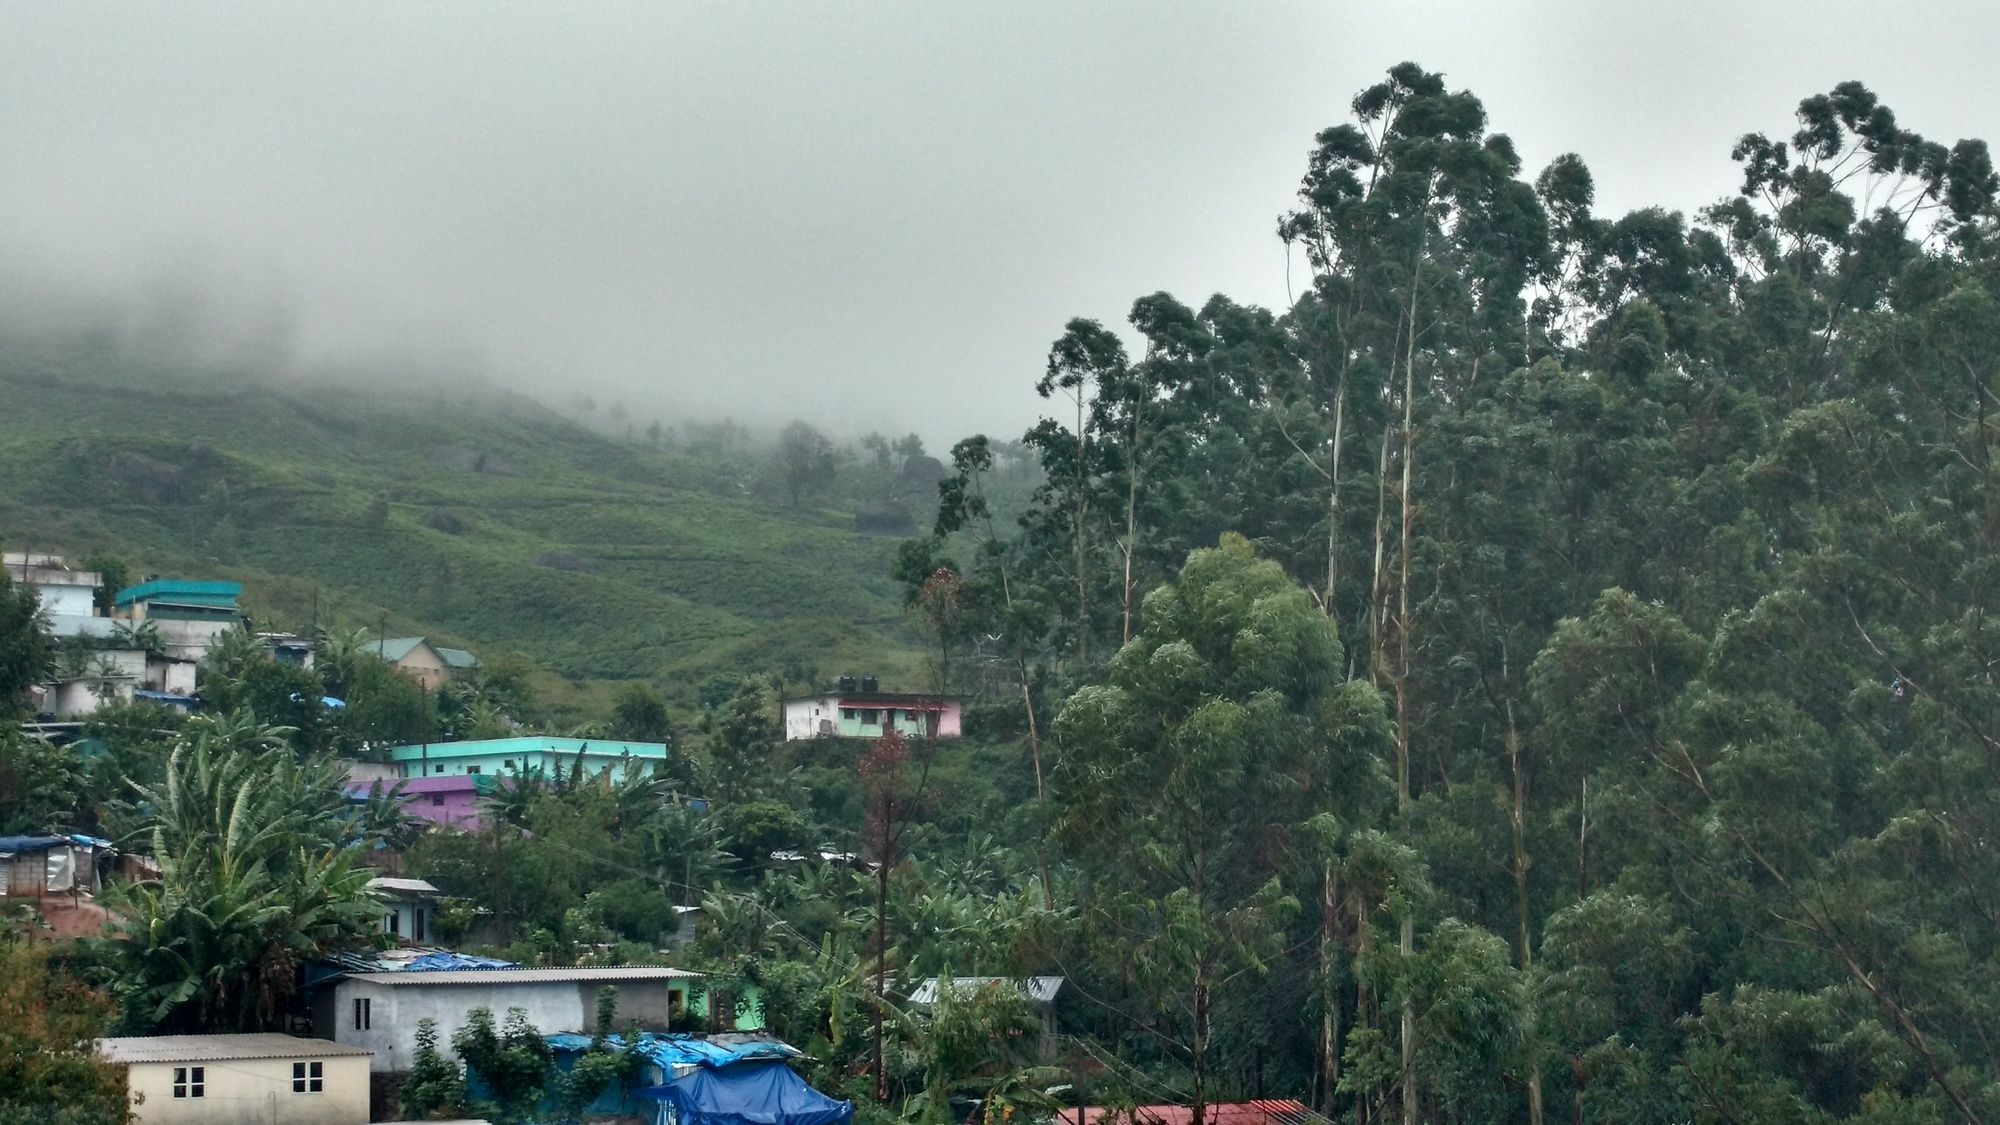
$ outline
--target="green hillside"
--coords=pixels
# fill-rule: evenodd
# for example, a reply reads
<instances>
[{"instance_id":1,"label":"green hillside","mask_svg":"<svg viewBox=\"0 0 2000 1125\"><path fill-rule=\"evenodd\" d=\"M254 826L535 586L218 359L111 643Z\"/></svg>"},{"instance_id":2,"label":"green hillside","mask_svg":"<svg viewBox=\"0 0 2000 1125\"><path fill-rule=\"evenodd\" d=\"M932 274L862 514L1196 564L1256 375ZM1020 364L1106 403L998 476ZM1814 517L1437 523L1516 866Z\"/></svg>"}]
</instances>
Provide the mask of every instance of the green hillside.
<instances>
[{"instance_id":1,"label":"green hillside","mask_svg":"<svg viewBox=\"0 0 2000 1125\"><path fill-rule=\"evenodd\" d=\"M714 672L807 667L905 673L916 660L889 569L896 539L856 534L850 500L798 511L746 494L759 462L753 454L664 448L609 438L521 398L480 388L459 392L297 384L143 371L14 349L0 363L0 537L13 549L122 552L141 570L242 578L253 614L279 625L302 626L311 618L451 637L488 656L510 650L571 681L655 679L671 698L685 699Z\"/></svg>"}]
</instances>

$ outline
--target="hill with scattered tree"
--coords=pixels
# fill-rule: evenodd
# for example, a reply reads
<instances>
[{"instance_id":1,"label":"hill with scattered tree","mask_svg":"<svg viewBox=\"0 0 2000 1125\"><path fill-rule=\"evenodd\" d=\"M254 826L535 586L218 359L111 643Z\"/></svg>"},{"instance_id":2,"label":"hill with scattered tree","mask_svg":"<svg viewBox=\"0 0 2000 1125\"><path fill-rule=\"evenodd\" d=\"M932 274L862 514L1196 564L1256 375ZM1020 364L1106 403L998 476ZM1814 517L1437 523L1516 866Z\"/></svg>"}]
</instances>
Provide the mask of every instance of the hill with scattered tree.
<instances>
[{"instance_id":1,"label":"hill with scattered tree","mask_svg":"<svg viewBox=\"0 0 2000 1125\"><path fill-rule=\"evenodd\" d=\"M670 699L691 700L702 680L756 669L803 681L816 672L910 673L913 644L891 568L897 540L932 503L935 478L905 482L922 447L857 456L801 423L772 448L734 425L691 422L613 435L520 397L485 388L397 390L385 382L322 383L159 367L74 339L0 345L0 397L14 405L0 420L0 535L11 549L122 555L131 572L242 579L259 624L300 629L317 622L447 637L490 657L512 651L556 676L576 681L655 680Z\"/></svg>"}]
</instances>

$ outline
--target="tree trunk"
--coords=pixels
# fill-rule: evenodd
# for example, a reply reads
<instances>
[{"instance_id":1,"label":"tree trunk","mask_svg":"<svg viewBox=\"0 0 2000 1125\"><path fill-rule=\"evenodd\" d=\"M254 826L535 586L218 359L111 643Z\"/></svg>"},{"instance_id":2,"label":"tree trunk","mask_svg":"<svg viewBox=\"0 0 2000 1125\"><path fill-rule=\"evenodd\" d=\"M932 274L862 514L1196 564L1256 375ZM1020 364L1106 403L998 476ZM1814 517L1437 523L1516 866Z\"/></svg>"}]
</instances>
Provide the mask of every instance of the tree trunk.
<instances>
[{"instance_id":1,"label":"tree trunk","mask_svg":"<svg viewBox=\"0 0 2000 1125\"><path fill-rule=\"evenodd\" d=\"M1367 903L1362 902L1356 912L1356 963L1366 963L1372 955L1374 943L1373 928ZM1357 972L1356 990L1357 1006L1357 1026L1364 1022L1371 1028L1379 1028L1379 1013L1363 974ZM1356 1089L1355 1094L1356 1125L1369 1125L1373 1119L1369 1094L1366 1089Z\"/></svg>"},{"instance_id":2,"label":"tree trunk","mask_svg":"<svg viewBox=\"0 0 2000 1125\"><path fill-rule=\"evenodd\" d=\"M1378 462L1378 510L1375 525L1373 553L1373 571L1370 584L1368 625L1371 681L1379 687L1389 675L1385 657L1384 620L1386 613L1387 583L1386 558L1386 509L1389 490L1388 479L1391 426L1385 423Z\"/></svg>"},{"instance_id":3,"label":"tree trunk","mask_svg":"<svg viewBox=\"0 0 2000 1125\"><path fill-rule=\"evenodd\" d=\"M1210 988L1205 969L1198 969L1194 997L1194 1023L1192 1048L1192 1094L1190 1116L1190 1125L1205 1125L1206 1105L1206 1054L1209 1028Z\"/></svg>"},{"instance_id":4,"label":"tree trunk","mask_svg":"<svg viewBox=\"0 0 2000 1125\"><path fill-rule=\"evenodd\" d=\"M1026 659L1017 657L1027 722L1027 732L1034 772L1038 811L1045 811L1045 793L1043 767L1040 751L1037 719L1033 701ZM1053 895L1046 855L1046 842L1037 842L1037 855L1039 877L1044 897L1045 909L1054 910Z\"/></svg>"},{"instance_id":5,"label":"tree trunk","mask_svg":"<svg viewBox=\"0 0 2000 1125\"><path fill-rule=\"evenodd\" d=\"M1407 319L1399 505L1401 518L1398 590L1398 656L1396 677L1398 800L1398 815L1405 814L1411 800L1410 771L1413 738L1407 685L1411 671L1409 594L1412 568L1411 549L1414 510L1410 496L1414 456L1414 351L1417 328L1418 289L1423 253L1421 239L1413 268ZM1403 1125L1417 1125L1417 1098L1414 1068L1414 1019L1411 999L1406 988L1402 1003L1401 1023L1403 1083L1402 1100ZM1414 920L1407 912L1400 925L1399 950L1406 959L1414 954Z\"/></svg>"},{"instance_id":6,"label":"tree trunk","mask_svg":"<svg viewBox=\"0 0 2000 1125\"><path fill-rule=\"evenodd\" d=\"M1133 590L1133 561L1136 545L1136 503L1138 492L1138 471L1135 463L1131 471L1126 517L1126 533L1123 552L1123 582L1122 599L1121 644L1130 642L1132 633Z\"/></svg>"},{"instance_id":7,"label":"tree trunk","mask_svg":"<svg viewBox=\"0 0 2000 1125\"><path fill-rule=\"evenodd\" d=\"M1338 620L1336 604L1339 560L1338 541L1341 505L1341 460L1344 431L1344 412L1347 371L1343 361L1335 398L1334 424L1329 465L1330 476L1327 545L1328 558L1324 608L1328 616Z\"/></svg>"},{"instance_id":8,"label":"tree trunk","mask_svg":"<svg viewBox=\"0 0 2000 1125\"><path fill-rule=\"evenodd\" d=\"M1130 463L1128 467L1128 490L1123 565L1121 644L1130 642L1132 633L1133 599L1133 565L1137 539L1136 506L1140 488L1140 444L1143 432L1139 419L1139 406L1136 401L1133 407L1133 420L1128 438Z\"/></svg>"},{"instance_id":9,"label":"tree trunk","mask_svg":"<svg viewBox=\"0 0 2000 1125\"><path fill-rule=\"evenodd\" d=\"M1507 741L1513 787L1513 799L1510 817L1513 849L1513 872L1517 901L1519 966L1525 978L1532 966L1532 941L1528 875L1530 863L1525 843L1525 780L1521 757L1519 735L1511 700L1506 703ZM1542 1125L1544 1112L1541 1065L1535 1015L1531 1001L1525 1020L1528 1062L1527 1083L1530 1125Z\"/></svg>"},{"instance_id":10,"label":"tree trunk","mask_svg":"<svg viewBox=\"0 0 2000 1125\"><path fill-rule=\"evenodd\" d=\"M1330 1118L1336 1113L1334 1100L1340 1075L1340 1019L1338 981L1338 876L1334 863L1330 860L1324 864L1321 903L1320 962L1322 1013L1319 1048L1319 1111Z\"/></svg>"},{"instance_id":11,"label":"tree trunk","mask_svg":"<svg viewBox=\"0 0 2000 1125\"><path fill-rule=\"evenodd\" d=\"M1074 500L1073 518L1077 595L1077 657L1079 664L1088 664L1087 580L1085 566L1088 471L1086 463L1087 441L1084 428L1084 414L1080 390L1077 402L1077 476Z\"/></svg>"},{"instance_id":12,"label":"tree trunk","mask_svg":"<svg viewBox=\"0 0 2000 1125\"><path fill-rule=\"evenodd\" d=\"M888 858L886 854L880 857L877 870L876 921L876 963L872 1043L875 1099L878 1104L886 1103L887 1091L884 1046L884 1014L886 983L886 903L888 880Z\"/></svg>"}]
</instances>

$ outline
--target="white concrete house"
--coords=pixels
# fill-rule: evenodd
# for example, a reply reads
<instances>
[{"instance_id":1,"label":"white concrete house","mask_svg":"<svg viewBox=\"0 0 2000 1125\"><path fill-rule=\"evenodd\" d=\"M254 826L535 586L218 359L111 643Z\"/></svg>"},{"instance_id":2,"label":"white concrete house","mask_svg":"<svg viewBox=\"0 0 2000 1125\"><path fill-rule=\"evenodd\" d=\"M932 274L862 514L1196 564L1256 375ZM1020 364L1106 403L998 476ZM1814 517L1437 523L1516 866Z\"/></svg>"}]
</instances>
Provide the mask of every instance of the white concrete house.
<instances>
[{"instance_id":1,"label":"white concrete house","mask_svg":"<svg viewBox=\"0 0 2000 1125\"><path fill-rule=\"evenodd\" d=\"M375 1072L407 1072L414 1058L418 1023L426 1017L435 1021L441 1050L449 1051L449 1041L473 1009L485 1007L501 1022L510 1008L520 1007L543 1034L588 1033L594 1029L598 991L607 984L618 987L618 1004L614 1022L621 1027L630 1022L649 1029L666 1029L677 1012L684 1010L702 974L669 967L619 966L615 967L531 968L480 970L414 970L352 974L317 992L312 1004L314 1029L339 1043L372 1052L370 1065Z\"/></svg>"},{"instance_id":2,"label":"white concrete house","mask_svg":"<svg viewBox=\"0 0 2000 1125\"><path fill-rule=\"evenodd\" d=\"M62 556L27 552L7 552L0 555L0 567L4 567L9 579L36 590L43 612L53 617L96 617L95 592L103 579L98 572L71 570Z\"/></svg>"},{"instance_id":3,"label":"white concrete house","mask_svg":"<svg viewBox=\"0 0 2000 1125\"><path fill-rule=\"evenodd\" d=\"M389 905L381 929L403 943L421 945L431 941L434 915L434 901L442 894L437 887L423 879L392 877L377 877L369 880L368 887L382 896Z\"/></svg>"},{"instance_id":4,"label":"white concrete house","mask_svg":"<svg viewBox=\"0 0 2000 1125\"><path fill-rule=\"evenodd\" d=\"M98 1041L97 1051L106 1061L125 1068L136 1120L142 1125L251 1125L279 1121L295 1125L365 1125L369 1120L370 1071L367 1050L323 1040L269 1033L108 1038Z\"/></svg>"}]
</instances>

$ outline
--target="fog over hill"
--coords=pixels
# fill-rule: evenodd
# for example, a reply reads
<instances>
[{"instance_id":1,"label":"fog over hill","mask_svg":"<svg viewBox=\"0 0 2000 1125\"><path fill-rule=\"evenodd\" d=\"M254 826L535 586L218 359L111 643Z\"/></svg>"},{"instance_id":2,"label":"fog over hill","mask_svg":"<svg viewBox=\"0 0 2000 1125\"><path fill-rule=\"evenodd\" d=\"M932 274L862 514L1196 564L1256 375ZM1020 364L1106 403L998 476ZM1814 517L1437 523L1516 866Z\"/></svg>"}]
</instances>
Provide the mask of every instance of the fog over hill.
<instances>
[{"instance_id":1,"label":"fog over hill","mask_svg":"<svg viewBox=\"0 0 2000 1125\"><path fill-rule=\"evenodd\" d=\"M12 6L0 13L0 302L14 331L26 317L86 322L162 352L265 373L371 370L485 377L561 404L581 390L645 416L725 413L768 424L803 415L838 433L921 431L936 449L974 429L1016 435L1040 409L1030 387L1066 318L1086 315L1119 325L1134 296L1164 289L1197 306L1211 291L1278 308L1305 276L1274 236L1315 131L1345 116L1347 97L1392 62L1412 57L1480 94L1531 170L1572 149L1592 164L1604 214L1655 203L1691 210L1732 189L1732 137L1786 119L1799 93L1857 76L1940 136L1978 135L1995 106L1980 75L1995 16L1981 5L1953 5L1948 37L1930 20L1884 20L1869 4L1436 4L1421 8L1296 3L1161 10L1146 3L995 5L605 5L561 12L525 5L154 8L92 3Z\"/></svg>"}]
</instances>

